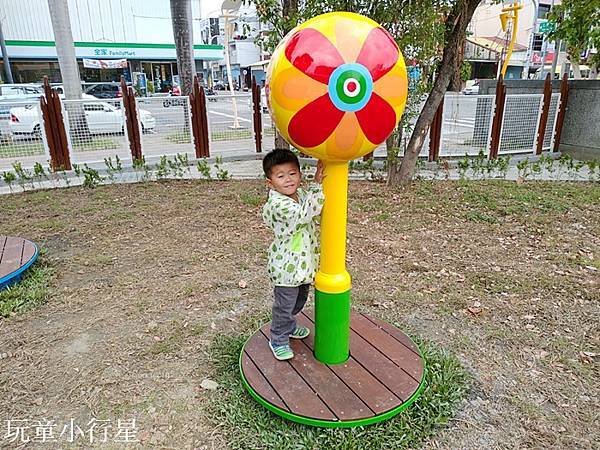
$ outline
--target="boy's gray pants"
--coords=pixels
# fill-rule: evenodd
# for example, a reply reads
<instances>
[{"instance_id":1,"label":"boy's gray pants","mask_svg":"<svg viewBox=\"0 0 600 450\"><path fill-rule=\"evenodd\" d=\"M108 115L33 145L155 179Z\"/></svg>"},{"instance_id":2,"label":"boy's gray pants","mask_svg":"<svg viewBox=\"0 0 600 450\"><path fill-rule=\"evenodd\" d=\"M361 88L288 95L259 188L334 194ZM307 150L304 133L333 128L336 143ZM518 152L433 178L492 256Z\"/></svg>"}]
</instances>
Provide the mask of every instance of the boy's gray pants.
<instances>
[{"instance_id":1,"label":"boy's gray pants","mask_svg":"<svg viewBox=\"0 0 600 450\"><path fill-rule=\"evenodd\" d=\"M304 306L307 300L310 284L304 284L297 287L274 286L274 301L272 309L271 338L272 345L277 346L289 344L289 335L296 329L296 320L294 316L300 312Z\"/></svg>"}]
</instances>

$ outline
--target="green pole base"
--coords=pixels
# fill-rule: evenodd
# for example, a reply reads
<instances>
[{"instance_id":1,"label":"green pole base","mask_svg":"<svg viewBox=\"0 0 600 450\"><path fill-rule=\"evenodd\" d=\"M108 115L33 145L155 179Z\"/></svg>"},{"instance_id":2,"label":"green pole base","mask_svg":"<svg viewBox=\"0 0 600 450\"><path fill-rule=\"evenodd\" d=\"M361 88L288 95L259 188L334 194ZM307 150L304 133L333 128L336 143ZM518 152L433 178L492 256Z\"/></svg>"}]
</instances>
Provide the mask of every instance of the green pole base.
<instances>
[{"instance_id":1,"label":"green pole base","mask_svg":"<svg viewBox=\"0 0 600 450\"><path fill-rule=\"evenodd\" d=\"M314 354L316 359L321 362L327 364L340 364L345 362L349 356L350 303L350 290L340 293L325 293L315 289L315 341Z\"/></svg>"}]
</instances>

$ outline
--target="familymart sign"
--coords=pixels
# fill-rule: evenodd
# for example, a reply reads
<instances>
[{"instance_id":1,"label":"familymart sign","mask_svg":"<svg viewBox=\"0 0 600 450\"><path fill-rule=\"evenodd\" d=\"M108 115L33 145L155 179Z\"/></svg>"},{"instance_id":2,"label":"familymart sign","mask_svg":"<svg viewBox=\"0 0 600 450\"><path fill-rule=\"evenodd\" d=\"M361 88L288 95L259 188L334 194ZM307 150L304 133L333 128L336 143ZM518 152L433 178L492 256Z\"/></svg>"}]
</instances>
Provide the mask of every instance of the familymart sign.
<instances>
[{"instance_id":1,"label":"familymart sign","mask_svg":"<svg viewBox=\"0 0 600 450\"><path fill-rule=\"evenodd\" d=\"M75 52L77 58L94 58L109 59L113 58L142 59L176 59L176 52L174 44L115 43L74 42ZM57 58L55 43L51 41L6 40L8 57L15 58L40 59ZM217 60L223 59L223 47L218 45L194 45L194 59Z\"/></svg>"}]
</instances>

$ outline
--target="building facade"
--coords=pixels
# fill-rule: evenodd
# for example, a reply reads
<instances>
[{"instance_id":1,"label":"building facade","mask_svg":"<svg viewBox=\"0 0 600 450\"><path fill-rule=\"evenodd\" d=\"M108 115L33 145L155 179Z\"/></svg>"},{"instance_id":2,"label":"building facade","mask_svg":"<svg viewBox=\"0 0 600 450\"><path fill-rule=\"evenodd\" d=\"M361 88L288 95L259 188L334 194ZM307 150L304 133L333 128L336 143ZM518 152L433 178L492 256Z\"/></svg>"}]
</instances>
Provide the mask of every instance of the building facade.
<instances>
[{"instance_id":1,"label":"building facade","mask_svg":"<svg viewBox=\"0 0 600 450\"><path fill-rule=\"evenodd\" d=\"M135 74L143 74L150 91L167 91L177 80L176 54L172 29L169 0L68 0L70 19L76 55L79 63L82 82L118 81L123 74L129 82ZM47 0L31 0L24 2L9 0L0 0L1 20L14 80L19 83L40 82L45 74L53 83L61 81ZM202 6L200 0L192 0L194 51L197 72L203 77L210 62L223 59L223 47L218 43L205 43L202 38ZM0 74L4 74L3 66Z\"/></svg>"},{"instance_id":2,"label":"building facade","mask_svg":"<svg viewBox=\"0 0 600 450\"><path fill-rule=\"evenodd\" d=\"M502 64L511 36L512 30L503 31L501 27L500 16L502 8L517 2L513 1L504 1L499 3L493 0L484 0L476 10L468 28L469 34L465 51L465 59L473 64L473 78L489 78L491 73L494 78L498 72L498 66ZM507 77L512 79L533 76L541 66L543 56L547 64L551 63L554 56L554 42L544 42L545 34L540 31L540 24L546 21L545 17L551 8L552 0L521 0L523 7L519 12L517 34L515 47L507 71ZM555 5L560 4L560 0L554 0Z\"/></svg>"}]
</instances>

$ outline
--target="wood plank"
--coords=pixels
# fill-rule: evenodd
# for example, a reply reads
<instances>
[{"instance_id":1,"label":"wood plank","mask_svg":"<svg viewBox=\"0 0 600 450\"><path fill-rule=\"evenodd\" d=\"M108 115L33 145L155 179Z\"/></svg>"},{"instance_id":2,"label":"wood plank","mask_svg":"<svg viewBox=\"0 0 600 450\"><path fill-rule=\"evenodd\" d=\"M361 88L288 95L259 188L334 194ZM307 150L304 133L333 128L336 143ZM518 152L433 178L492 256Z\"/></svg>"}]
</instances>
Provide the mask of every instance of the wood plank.
<instances>
[{"instance_id":1,"label":"wood plank","mask_svg":"<svg viewBox=\"0 0 600 450\"><path fill-rule=\"evenodd\" d=\"M350 332L350 351L351 355L358 363L375 377L380 382L399 398L404 401L412 395L418 387L419 383L410 376L389 359L385 355L357 333L351 329ZM306 316L314 323L314 311L305 311Z\"/></svg>"},{"instance_id":2,"label":"wood plank","mask_svg":"<svg viewBox=\"0 0 600 450\"><path fill-rule=\"evenodd\" d=\"M368 320L378 326L391 335L420 357L420 353L418 348L410 338L400 330L394 326L383 321L367 315L360 313L351 312L352 316L355 314L360 314Z\"/></svg>"},{"instance_id":3,"label":"wood plank","mask_svg":"<svg viewBox=\"0 0 600 450\"><path fill-rule=\"evenodd\" d=\"M380 328L361 315L357 314L351 319L351 329L360 335L372 345L379 350L398 366L408 373L415 381L419 381L422 376L423 367L420 357Z\"/></svg>"},{"instance_id":4,"label":"wood plank","mask_svg":"<svg viewBox=\"0 0 600 450\"><path fill-rule=\"evenodd\" d=\"M332 421L337 419L325 404L292 367L288 362L277 361L272 355L267 338L261 333L255 333L245 346L245 352L260 369L262 373L269 381L272 386L292 413L303 416Z\"/></svg>"},{"instance_id":5,"label":"wood plank","mask_svg":"<svg viewBox=\"0 0 600 450\"><path fill-rule=\"evenodd\" d=\"M3 254L2 263L0 266L0 278L10 274L21 267L21 259L23 251L24 239L16 237L7 237Z\"/></svg>"},{"instance_id":6,"label":"wood plank","mask_svg":"<svg viewBox=\"0 0 600 450\"><path fill-rule=\"evenodd\" d=\"M22 266L28 263L33 257L35 255L36 249L35 245L31 242L25 239L21 263Z\"/></svg>"},{"instance_id":7,"label":"wood plank","mask_svg":"<svg viewBox=\"0 0 600 450\"><path fill-rule=\"evenodd\" d=\"M242 359L242 367L245 378L255 391L264 399L270 403L282 409L290 411L289 409L284 403L280 397L271 386L255 364L250 358L247 353L244 352Z\"/></svg>"},{"instance_id":8,"label":"wood plank","mask_svg":"<svg viewBox=\"0 0 600 450\"><path fill-rule=\"evenodd\" d=\"M379 414L389 410L403 402L353 358L352 354L349 359L344 364L332 365L328 366L336 375L346 383L350 389L364 401L375 414ZM311 329L311 334L303 341L311 351L314 350L314 324L304 315L300 313L297 317L298 323Z\"/></svg>"},{"instance_id":9,"label":"wood plank","mask_svg":"<svg viewBox=\"0 0 600 450\"><path fill-rule=\"evenodd\" d=\"M320 362L315 359L310 348L299 340L291 340L290 344L295 354L290 363L296 370L309 386L316 390L321 398L340 420L354 420L367 417L372 417L374 413L328 366Z\"/></svg>"}]
</instances>

